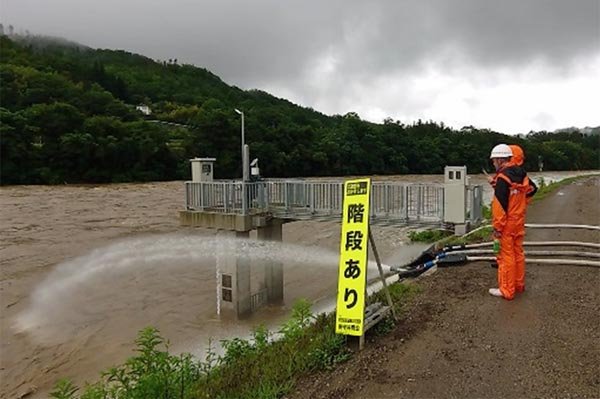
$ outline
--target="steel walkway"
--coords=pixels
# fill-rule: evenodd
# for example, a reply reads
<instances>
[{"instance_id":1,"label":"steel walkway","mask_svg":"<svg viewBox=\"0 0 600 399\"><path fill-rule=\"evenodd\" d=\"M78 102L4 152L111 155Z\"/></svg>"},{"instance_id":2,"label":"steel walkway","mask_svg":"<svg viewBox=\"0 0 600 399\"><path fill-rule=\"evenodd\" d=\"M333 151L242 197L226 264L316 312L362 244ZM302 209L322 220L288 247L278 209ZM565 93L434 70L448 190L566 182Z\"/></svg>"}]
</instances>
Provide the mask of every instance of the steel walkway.
<instances>
[{"instance_id":1,"label":"steel walkway","mask_svg":"<svg viewBox=\"0 0 600 399\"><path fill-rule=\"evenodd\" d=\"M343 181L291 179L269 179L256 182L226 181L202 182L185 182L186 206L187 211L196 211L248 215L268 215L279 218L297 220L307 219L316 220L340 220L342 212ZM444 184L417 184L411 183L376 181L371 184L371 224L444 224ZM479 185L470 185L465 187L467 191L465 208L468 220L472 223L480 222L483 188Z\"/></svg>"}]
</instances>

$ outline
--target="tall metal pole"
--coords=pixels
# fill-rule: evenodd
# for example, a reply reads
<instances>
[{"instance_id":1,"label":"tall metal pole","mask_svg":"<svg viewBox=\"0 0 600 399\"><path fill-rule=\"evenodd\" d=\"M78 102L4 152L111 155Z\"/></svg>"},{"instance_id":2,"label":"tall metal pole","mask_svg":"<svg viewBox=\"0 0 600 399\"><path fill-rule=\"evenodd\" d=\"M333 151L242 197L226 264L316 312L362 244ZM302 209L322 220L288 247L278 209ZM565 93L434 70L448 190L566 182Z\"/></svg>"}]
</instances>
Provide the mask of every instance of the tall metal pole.
<instances>
[{"instance_id":1,"label":"tall metal pole","mask_svg":"<svg viewBox=\"0 0 600 399\"><path fill-rule=\"evenodd\" d=\"M244 182L245 182L249 180L248 171L248 160L246 156L245 145L245 125L244 114L242 111L241 116L241 140L242 160L243 164L242 173L242 178Z\"/></svg>"},{"instance_id":2,"label":"tall metal pole","mask_svg":"<svg viewBox=\"0 0 600 399\"><path fill-rule=\"evenodd\" d=\"M242 182L245 182L249 180L248 171L248 160L245 156L245 124L244 113L236 108L235 112L241 115L241 149L242 171Z\"/></svg>"}]
</instances>

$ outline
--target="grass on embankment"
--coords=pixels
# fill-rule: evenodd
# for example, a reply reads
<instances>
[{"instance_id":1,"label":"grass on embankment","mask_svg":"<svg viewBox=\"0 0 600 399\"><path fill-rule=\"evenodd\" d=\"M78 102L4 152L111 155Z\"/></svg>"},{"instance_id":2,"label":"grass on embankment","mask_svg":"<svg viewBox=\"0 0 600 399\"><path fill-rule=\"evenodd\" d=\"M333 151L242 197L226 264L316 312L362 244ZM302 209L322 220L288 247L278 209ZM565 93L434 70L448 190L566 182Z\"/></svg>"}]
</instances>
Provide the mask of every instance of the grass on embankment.
<instances>
[{"instance_id":1,"label":"grass on embankment","mask_svg":"<svg viewBox=\"0 0 600 399\"><path fill-rule=\"evenodd\" d=\"M175 355L169 353L168 344L155 328L147 328L141 331L136 341L138 355L127 360L124 364L105 371L98 382L80 389L67 380L62 380L56 386L50 397L62 399L157 398L278 398L291 391L297 378L307 373L331 368L353 356L347 344L347 337L334 332L335 313L311 315L309 302L301 299L293 307L291 318L277 333L277 339L273 339L274 333L261 326L256 329L249 340L237 338L221 342L225 350L224 355L217 355L210 344L204 361L200 361L189 354ZM409 284L392 284L389 289L397 314L401 314L406 303L418 290L417 286ZM393 320L389 318L382 321L368 333L382 334L392 330ZM367 304L378 301L384 302L383 293L379 292L367 298Z\"/></svg>"}]
</instances>

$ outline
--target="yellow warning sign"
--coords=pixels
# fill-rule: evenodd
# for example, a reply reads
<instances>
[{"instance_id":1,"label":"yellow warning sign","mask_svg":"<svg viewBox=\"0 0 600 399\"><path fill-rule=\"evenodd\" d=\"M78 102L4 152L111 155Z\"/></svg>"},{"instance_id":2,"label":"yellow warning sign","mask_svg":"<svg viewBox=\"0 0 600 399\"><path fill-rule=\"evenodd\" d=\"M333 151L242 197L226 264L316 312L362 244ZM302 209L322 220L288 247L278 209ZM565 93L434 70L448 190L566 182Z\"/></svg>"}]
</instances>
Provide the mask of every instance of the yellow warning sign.
<instances>
[{"instance_id":1,"label":"yellow warning sign","mask_svg":"<svg viewBox=\"0 0 600 399\"><path fill-rule=\"evenodd\" d=\"M365 291L367 267L367 254L369 223L370 178L346 181L344 185L343 210L340 249L340 254L336 316L336 333L341 334L359 336L363 334L365 299Z\"/></svg>"}]
</instances>

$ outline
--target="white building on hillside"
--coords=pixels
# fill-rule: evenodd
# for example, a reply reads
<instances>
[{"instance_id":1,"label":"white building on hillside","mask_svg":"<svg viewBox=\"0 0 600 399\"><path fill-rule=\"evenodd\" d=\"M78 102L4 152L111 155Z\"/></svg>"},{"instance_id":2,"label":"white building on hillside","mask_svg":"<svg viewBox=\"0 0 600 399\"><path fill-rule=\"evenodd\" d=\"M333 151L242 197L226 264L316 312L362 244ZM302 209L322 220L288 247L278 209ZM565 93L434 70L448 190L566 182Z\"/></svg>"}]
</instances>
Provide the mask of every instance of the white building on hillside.
<instances>
[{"instance_id":1,"label":"white building on hillside","mask_svg":"<svg viewBox=\"0 0 600 399\"><path fill-rule=\"evenodd\" d=\"M147 116L151 114L152 113L150 107L144 104L139 104L141 105L136 106L136 110L140 111L142 113Z\"/></svg>"}]
</instances>

